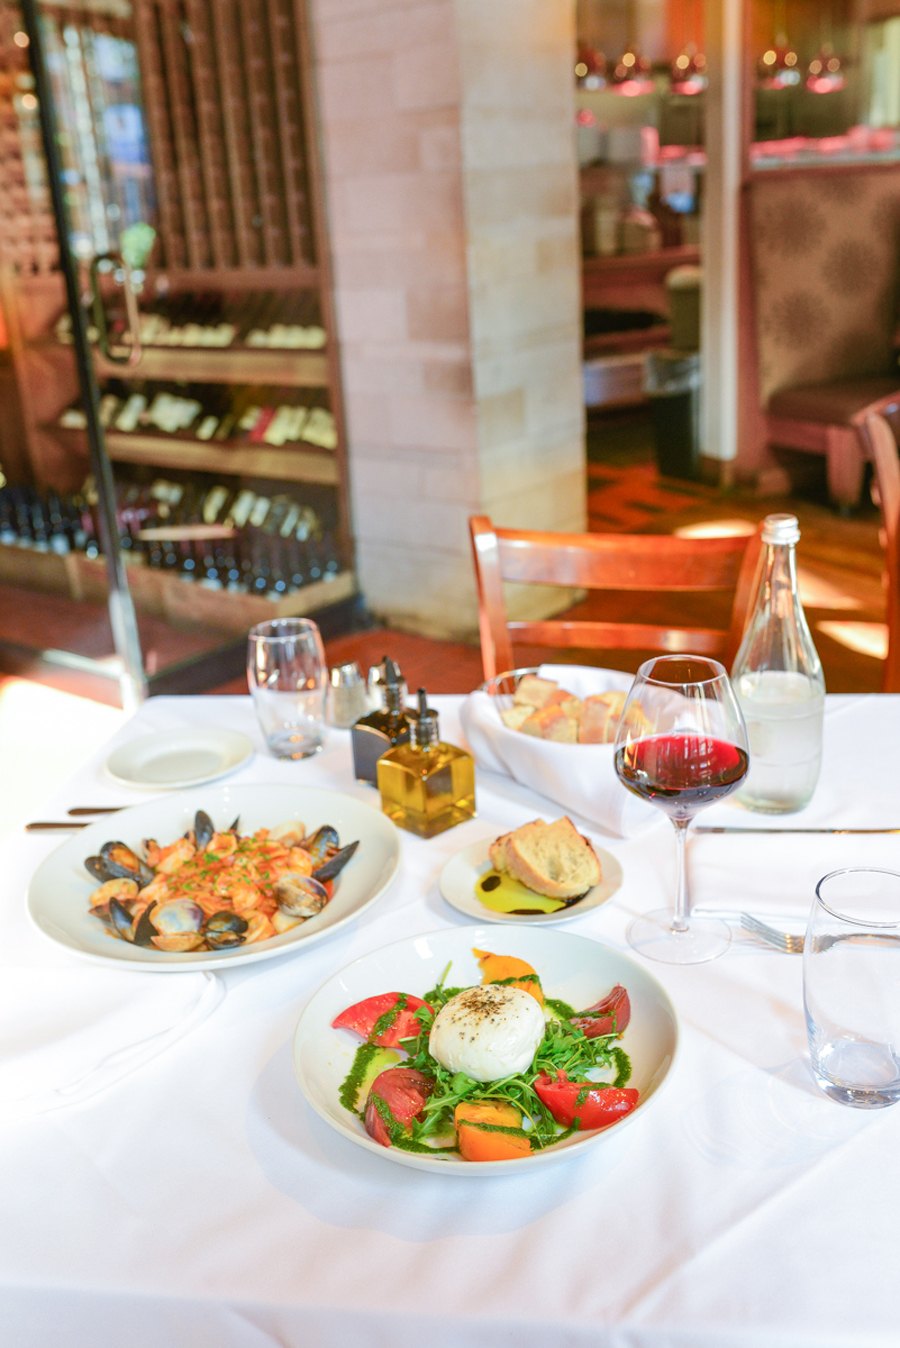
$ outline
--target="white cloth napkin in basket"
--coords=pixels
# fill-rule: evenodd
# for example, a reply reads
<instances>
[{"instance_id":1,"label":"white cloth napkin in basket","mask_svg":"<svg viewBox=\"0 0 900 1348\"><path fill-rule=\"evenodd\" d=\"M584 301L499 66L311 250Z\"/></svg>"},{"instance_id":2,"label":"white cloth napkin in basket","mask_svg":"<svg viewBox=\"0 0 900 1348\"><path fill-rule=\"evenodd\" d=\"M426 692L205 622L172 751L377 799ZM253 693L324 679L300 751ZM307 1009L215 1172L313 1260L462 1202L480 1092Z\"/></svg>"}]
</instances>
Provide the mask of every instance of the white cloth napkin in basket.
<instances>
[{"instance_id":1,"label":"white cloth napkin in basket","mask_svg":"<svg viewBox=\"0 0 900 1348\"><path fill-rule=\"evenodd\" d=\"M479 767L507 775L617 837L633 835L660 821L659 811L621 786L613 767L613 745L583 745L545 741L510 728L502 723L495 698L479 689L469 695L461 709L461 721L470 748ZM632 686L632 676L623 672L589 667L545 665L538 672L579 697Z\"/></svg>"},{"instance_id":2,"label":"white cloth napkin in basket","mask_svg":"<svg viewBox=\"0 0 900 1348\"><path fill-rule=\"evenodd\" d=\"M76 967L45 966L31 967L0 966L0 1120L28 1117L81 1102L126 1076L186 1035L207 1017L224 995L223 981L214 974L198 971L175 976L109 970L88 964Z\"/></svg>"}]
</instances>

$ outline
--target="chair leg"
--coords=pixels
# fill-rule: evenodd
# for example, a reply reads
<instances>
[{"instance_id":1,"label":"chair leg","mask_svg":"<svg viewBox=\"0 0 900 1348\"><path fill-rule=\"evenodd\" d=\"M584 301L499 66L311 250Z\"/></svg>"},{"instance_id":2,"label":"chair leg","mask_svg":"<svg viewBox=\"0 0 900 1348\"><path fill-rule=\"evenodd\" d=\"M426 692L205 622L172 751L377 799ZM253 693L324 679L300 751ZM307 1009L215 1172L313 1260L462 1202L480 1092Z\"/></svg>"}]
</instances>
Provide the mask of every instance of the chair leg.
<instances>
[{"instance_id":1,"label":"chair leg","mask_svg":"<svg viewBox=\"0 0 900 1348\"><path fill-rule=\"evenodd\" d=\"M858 507L861 498L865 464L865 447L858 431L854 427L830 426L826 434L827 480L829 499L845 513Z\"/></svg>"}]
</instances>

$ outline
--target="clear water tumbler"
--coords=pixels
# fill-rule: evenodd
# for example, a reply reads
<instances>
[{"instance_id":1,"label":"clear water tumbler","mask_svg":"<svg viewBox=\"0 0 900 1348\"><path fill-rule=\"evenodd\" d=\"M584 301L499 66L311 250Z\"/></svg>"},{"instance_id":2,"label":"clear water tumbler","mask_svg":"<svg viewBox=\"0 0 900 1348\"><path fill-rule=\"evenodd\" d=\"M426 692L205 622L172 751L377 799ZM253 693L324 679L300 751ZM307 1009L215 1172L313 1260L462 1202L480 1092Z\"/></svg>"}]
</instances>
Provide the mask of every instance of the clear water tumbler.
<instances>
[{"instance_id":1,"label":"clear water tumbler","mask_svg":"<svg viewBox=\"0 0 900 1348\"><path fill-rule=\"evenodd\" d=\"M300 618L283 618L260 623L251 629L248 640L247 677L256 715L270 751L278 758L301 759L317 753L323 745L327 683L327 664L319 630L312 620Z\"/></svg>"},{"instance_id":2,"label":"clear water tumbler","mask_svg":"<svg viewBox=\"0 0 900 1348\"><path fill-rule=\"evenodd\" d=\"M803 960L804 1003L812 1069L817 1084L831 1099L859 1108L880 1108L900 1100L900 873L871 868L847 868L826 875L817 886L806 935Z\"/></svg>"}]
</instances>

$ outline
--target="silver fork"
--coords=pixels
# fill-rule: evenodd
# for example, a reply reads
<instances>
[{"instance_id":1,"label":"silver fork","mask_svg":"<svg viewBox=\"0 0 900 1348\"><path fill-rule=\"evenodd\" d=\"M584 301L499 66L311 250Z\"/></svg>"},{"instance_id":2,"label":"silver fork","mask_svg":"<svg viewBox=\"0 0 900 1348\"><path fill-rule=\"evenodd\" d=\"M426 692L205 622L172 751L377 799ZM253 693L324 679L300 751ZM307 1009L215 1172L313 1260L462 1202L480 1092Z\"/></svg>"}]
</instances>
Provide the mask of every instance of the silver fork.
<instances>
[{"instance_id":1,"label":"silver fork","mask_svg":"<svg viewBox=\"0 0 900 1348\"><path fill-rule=\"evenodd\" d=\"M753 935L785 953L796 954L802 954L804 947L804 939L803 935L788 933L772 927L749 914L741 913L741 924L744 929Z\"/></svg>"}]
</instances>

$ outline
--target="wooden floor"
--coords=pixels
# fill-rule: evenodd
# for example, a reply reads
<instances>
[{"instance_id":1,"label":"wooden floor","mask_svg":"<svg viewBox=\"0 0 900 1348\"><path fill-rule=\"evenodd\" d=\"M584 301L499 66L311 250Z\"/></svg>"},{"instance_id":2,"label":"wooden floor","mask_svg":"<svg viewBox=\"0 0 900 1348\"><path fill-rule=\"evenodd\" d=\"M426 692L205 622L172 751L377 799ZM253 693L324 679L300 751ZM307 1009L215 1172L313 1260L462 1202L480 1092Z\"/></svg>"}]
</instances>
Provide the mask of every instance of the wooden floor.
<instances>
[{"instance_id":1,"label":"wooden floor","mask_svg":"<svg viewBox=\"0 0 900 1348\"><path fill-rule=\"evenodd\" d=\"M747 490L727 493L686 480L661 477L656 467L646 420L639 415L591 423L589 438L588 487L589 523L591 530L666 533L687 528L751 528L771 510L790 510L799 516L802 534L799 547L801 590L830 692L879 690L885 636L878 512L867 502L851 519L838 516L824 500L824 487L813 482L802 495L767 499ZM0 671L108 702L117 697L114 681L92 678L80 667L46 667L38 651L51 646L83 656L112 658L112 645L105 605L79 605L0 586ZM482 679L478 645L439 641L375 627L332 637L325 643L330 664L356 659L364 671L388 653L398 662L411 689L424 686L434 693L468 691ZM155 667L164 668L202 653L212 641L210 633L182 631L142 618L143 645ZM241 642L235 642L231 653L201 665L194 691L243 692ZM633 669L633 657L610 653L596 662Z\"/></svg>"}]
</instances>

